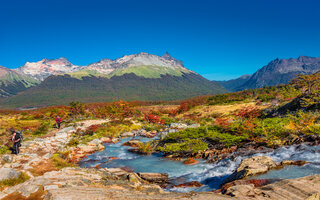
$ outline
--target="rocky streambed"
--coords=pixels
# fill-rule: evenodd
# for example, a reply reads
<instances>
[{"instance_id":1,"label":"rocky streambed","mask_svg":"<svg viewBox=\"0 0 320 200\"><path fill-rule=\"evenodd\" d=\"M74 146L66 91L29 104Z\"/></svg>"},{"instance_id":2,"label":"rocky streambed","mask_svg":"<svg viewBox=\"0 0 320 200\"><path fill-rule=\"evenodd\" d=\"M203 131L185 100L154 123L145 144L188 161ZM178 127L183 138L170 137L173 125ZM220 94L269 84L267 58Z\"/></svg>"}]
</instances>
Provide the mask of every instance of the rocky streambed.
<instances>
[{"instance_id":1,"label":"rocky streambed","mask_svg":"<svg viewBox=\"0 0 320 200\"><path fill-rule=\"evenodd\" d=\"M95 139L87 144L69 148L65 146L71 140L71 134L75 129L88 127L93 124L105 123L106 121L93 120L78 124L76 127L67 127L44 138L40 138L24 143L21 154L17 156L6 155L1 157L2 162L0 168L1 172L0 181L17 177L22 173L28 174L31 178L20 184L0 190L0 199L219 199L296 199L317 198L317 193L320 189L320 173L320 147L303 144L280 148L276 150L260 151L222 158L211 163L204 159L187 159L166 158L162 153L156 153L149 155L142 155L127 151L143 142L160 137L171 131L176 131L179 127L166 130L161 133L142 131L125 133L120 141L116 139L106 138ZM60 170L48 169L40 171L50 160L55 151L70 151L70 159L76 162L80 161L81 168L64 168ZM194 190L198 193L189 193Z\"/></svg>"},{"instance_id":2,"label":"rocky streambed","mask_svg":"<svg viewBox=\"0 0 320 200\"><path fill-rule=\"evenodd\" d=\"M161 153L154 153L150 155L144 155L138 154L133 151L139 143L151 140L147 137L135 136L137 137L126 137L114 144L105 144L105 150L89 155L81 161L80 166L90 168L94 167L105 168L126 168L138 173L142 172L155 173L163 173L168 175L169 181L165 184L161 184L166 191L183 192L188 192L193 191L200 192L218 190L225 184L232 181L249 177L256 179L262 179L267 183L271 183L285 179L289 179L298 178L310 175L320 174L320 146L313 146L306 144L293 145L276 149L261 148L257 149L250 149L242 154L241 151L225 153L225 157L215 161L203 159L189 159L196 162L186 165L189 160L182 158L171 158L166 157ZM274 164L268 167L267 163L260 164L260 168L256 168L257 174L246 176L235 175L242 162L248 158L262 156ZM126 133L126 136L133 136L131 134Z\"/></svg>"}]
</instances>

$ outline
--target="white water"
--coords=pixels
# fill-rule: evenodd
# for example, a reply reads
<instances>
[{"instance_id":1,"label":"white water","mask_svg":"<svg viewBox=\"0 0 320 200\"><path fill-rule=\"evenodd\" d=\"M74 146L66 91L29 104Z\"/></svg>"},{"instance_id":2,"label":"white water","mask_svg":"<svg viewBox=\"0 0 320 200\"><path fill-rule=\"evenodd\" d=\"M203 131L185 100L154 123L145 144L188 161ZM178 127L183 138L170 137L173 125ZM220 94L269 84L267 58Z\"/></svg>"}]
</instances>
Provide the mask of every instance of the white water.
<instances>
[{"instance_id":1,"label":"white water","mask_svg":"<svg viewBox=\"0 0 320 200\"><path fill-rule=\"evenodd\" d=\"M106 150L90 155L81 162L80 166L85 167L94 167L101 163L100 167L130 167L136 172L145 172L168 173L169 177L173 179L172 184L179 184L191 181L198 181L205 185L199 188L177 188L169 189L167 190L180 192L197 191L210 191L214 189L218 189L223 182L237 167L244 157L238 157L234 160L226 159L213 164L209 164L204 160L197 160L200 162L195 165L184 165L183 161L174 161L163 158L161 154L155 154L144 156L128 152L129 147L121 145L132 138L126 138L115 144L105 144ZM305 160L312 163L301 166L290 166L283 169L270 171L266 174L254 177L255 178L296 178L313 174L320 174L320 146L312 147L305 145L298 146L284 147L273 152L253 155L264 155L269 156L277 162L284 160ZM138 137L135 139L139 139L142 141L147 141L150 139ZM120 159L114 160L109 160L108 157L117 157Z\"/></svg>"}]
</instances>

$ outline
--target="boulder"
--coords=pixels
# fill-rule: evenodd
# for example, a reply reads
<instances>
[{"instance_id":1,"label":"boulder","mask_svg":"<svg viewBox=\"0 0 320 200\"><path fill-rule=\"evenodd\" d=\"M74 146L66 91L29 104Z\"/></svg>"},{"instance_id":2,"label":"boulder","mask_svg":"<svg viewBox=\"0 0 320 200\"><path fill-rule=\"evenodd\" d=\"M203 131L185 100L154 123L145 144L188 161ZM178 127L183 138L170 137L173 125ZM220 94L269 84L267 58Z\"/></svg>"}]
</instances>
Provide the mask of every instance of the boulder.
<instances>
[{"instance_id":1,"label":"boulder","mask_svg":"<svg viewBox=\"0 0 320 200\"><path fill-rule=\"evenodd\" d=\"M141 144L143 143L141 141L136 139L133 139L129 141L124 143L123 146L137 147Z\"/></svg>"},{"instance_id":2,"label":"boulder","mask_svg":"<svg viewBox=\"0 0 320 200\"><path fill-rule=\"evenodd\" d=\"M192 158L189 158L183 162L185 163L183 164L188 165L193 165L198 163L198 161Z\"/></svg>"},{"instance_id":3,"label":"boulder","mask_svg":"<svg viewBox=\"0 0 320 200\"><path fill-rule=\"evenodd\" d=\"M101 144L102 143L99 139L95 139L93 140L88 143L88 145L93 146L97 146Z\"/></svg>"},{"instance_id":4,"label":"boulder","mask_svg":"<svg viewBox=\"0 0 320 200\"><path fill-rule=\"evenodd\" d=\"M233 180L241 179L247 177L265 173L269 171L271 169L278 167L277 163L271 158L266 156L255 156L253 157L247 158L243 160L232 176L233 176Z\"/></svg>"},{"instance_id":5,"label":"boulder","mask_svg":"<svg viewBox=\"0 0 320 200\"><path fill-rule=\"evenodd\" d=\"M169 182L168 174L166 173L138 173L138 176L142 178L142 179L147 181L151 183L164 184L170 183Z\"/></svg>"},{"instance_id":6,"label":"boulder","mask_svg":"<svg viewBox=\"0 0 320 200\"><path fill-rule=\"evenodd\" d=\"M6 163L12 163L13 161L13 156L11 155L5 155L2 157L2 161Z\"/></svg>"},{"instance_id":7,"label":"boulder","mask_svg":"<svg viewBox=\"0 0 320 200\"><path fill-rule=\"evenodd\" d=\"M11 168L0 168L0 181L14 178L18 178L20 176L21 172L19 172Z\"/></svg>"}]
</instances>

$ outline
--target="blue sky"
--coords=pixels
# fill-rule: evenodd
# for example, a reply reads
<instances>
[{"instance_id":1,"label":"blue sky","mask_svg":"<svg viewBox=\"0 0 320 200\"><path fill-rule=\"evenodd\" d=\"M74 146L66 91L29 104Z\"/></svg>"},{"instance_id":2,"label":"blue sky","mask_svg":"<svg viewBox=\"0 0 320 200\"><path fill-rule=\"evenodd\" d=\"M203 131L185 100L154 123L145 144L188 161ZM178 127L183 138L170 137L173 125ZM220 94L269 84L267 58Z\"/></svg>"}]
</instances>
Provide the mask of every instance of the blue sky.
<instances>
[{"instance_id":1,"label":"blue sky","mask_svg":"<svg viewBox=\"0 0 320 200\"><path fill-rule=\"evenodd\" d=\"M167 51L174 57L183 61L186 67L212 80L223 80L237 77L243 74L251 74L275 58L288 58L303 55L320 57L320 2L316 0L183 0L90 0L0 0L0 65L11 68L16 68L23 65L27 61L37 61L43 58L51 59L64 56L77 65L86 65L104 58L117 58L125 55L143 52L160 55Z\"/></svg>"}]
</instances>

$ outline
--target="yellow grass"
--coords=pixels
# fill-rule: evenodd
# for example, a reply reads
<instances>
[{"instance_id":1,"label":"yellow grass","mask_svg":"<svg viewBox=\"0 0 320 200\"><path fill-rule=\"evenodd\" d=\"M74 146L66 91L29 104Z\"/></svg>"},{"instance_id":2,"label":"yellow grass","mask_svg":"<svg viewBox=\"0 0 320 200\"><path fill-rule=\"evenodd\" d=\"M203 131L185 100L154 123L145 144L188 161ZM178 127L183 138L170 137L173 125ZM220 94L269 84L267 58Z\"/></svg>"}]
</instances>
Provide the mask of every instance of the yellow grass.
<instances>
[{"instance_id":1,"label":"yellow grass","mask_svg":"<svg viewBox=\"0 0 320 200\"><path fill-rule=\"evenodd\" d=\"M184 116L196 114L198 117L207 117L211 115L217 115L215 116L225 117L230 115L235 112L235 111L245 107L251 106L255 107L259 109L264 109L268 107L268 105L263 105L265 106L260 105L256 105L256 103L255 102L251 102L247 103L234 104L224 105L210 105L202 106L204 105L198 106L186 112L179 115L178 117L181 118Z\"/></svg>"}]
</instances>

